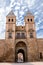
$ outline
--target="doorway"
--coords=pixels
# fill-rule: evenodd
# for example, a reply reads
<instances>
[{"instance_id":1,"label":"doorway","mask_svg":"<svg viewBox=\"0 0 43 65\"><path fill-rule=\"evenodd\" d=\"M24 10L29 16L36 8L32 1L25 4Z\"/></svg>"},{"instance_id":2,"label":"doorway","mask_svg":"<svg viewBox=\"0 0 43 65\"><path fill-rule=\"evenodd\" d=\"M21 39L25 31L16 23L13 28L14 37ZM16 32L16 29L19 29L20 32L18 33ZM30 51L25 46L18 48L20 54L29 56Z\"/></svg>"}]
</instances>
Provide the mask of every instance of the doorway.
<instances>
[{"instance_id":1,"label":"doorway","mask_svg":"<svg viewBox=\"0 0 43 65\"><path fill-rule=\"evenodd\" d=\"M19 49L17 53L17 62L25 62L25 53L23 49Z\"/></svg>"},{"instance_id":2,"label":"doorway","mask_svg":"<svg viewBox=\"0 0 43 65\"><path fill-rule=\"evenodd\" d=\"M15 49L15 61L18 62L26 62L27 60L27 48L25 43L24 42L20 42L16 44Z\"/></svg>"}]
</instances>

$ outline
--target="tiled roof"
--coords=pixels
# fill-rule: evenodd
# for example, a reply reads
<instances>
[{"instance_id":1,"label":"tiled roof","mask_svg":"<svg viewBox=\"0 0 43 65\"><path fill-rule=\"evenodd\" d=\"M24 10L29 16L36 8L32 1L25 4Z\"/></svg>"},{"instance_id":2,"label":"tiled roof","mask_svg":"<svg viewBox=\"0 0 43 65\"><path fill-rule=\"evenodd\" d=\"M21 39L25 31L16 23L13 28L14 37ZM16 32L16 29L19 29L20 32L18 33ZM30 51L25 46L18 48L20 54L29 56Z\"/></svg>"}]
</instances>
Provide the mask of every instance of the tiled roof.
<instances>
[{"instance_id":1,"label":"tiled roof","mask_svg":"<svg viewBox=\"0 0 43 65\"><path fill-rule=\"evenodd\" d=\"M25 16L29 16L29 15L33 16L33 14L28 10L26 14L25 15Z\"/></svg>"},{"instance_id":2,"label":"tiled roof","mask_svg":"<svg viewBox=\"0 0 43 65\"><path fill-rule=\"evenodd\" d=\"M15 16L13 10L11 10L7 16Z\"/></svg>"}]
</instances>

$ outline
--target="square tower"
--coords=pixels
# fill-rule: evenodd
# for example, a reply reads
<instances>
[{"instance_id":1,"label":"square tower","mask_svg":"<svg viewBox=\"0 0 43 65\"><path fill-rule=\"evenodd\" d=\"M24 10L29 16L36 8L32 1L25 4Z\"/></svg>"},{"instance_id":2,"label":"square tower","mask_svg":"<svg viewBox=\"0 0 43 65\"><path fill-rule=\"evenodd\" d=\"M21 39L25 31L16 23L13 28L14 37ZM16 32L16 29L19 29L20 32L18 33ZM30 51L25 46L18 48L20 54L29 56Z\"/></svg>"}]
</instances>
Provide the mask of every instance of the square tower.
<instances>
[{"instance_id":1,"label":"square tower","mask_svg":"<svg viewBox=\"0 0 43 65\"><path fill-rule=\"evenodd\" d=\"M25 17L24 16L25 26L27 38L31 39L34 38L32 39L36 38L36 34L35 27L34 16L32 15L33 14L28 11Z\"/></svg>"},{"instance_id":2,"label":"square tower","mask_svg":"<svg viewBox=\"0 0 43 65\"><path fill-rule=\"evenodd\" d=\"M37 60L38 56L37 58L38 54L38 46L37 48L38 44L37 46L36 35L35 26L34 17L30 11L29 10L24 18L25 24L26 35L27 39L27 52L28 56L27 54L28 58L28 61L31 61L33 59L34 60L35 57ZM33 57L34 57L34 58L33 58Z\"/></svg>"},{"instance_id":3,"label":"square tower","mask_svg":"<svg viewBox=\"0 0 43 65\"><path fill-rule=\"evenodd\" d=\"M14 56L15 52L15 34L16 22L16 17L13 12L12 10L6 17L6 29L5 38L8 49L9 53L9 56L6 61L11 61L11 62L16 60L14 60L15 58L15 54Z\"/></svg>"},{"instance_id":4,"label":"square tower","mask_svg":"<svg viewBox=\"0 0 43 65\"><path fill-rule=\"evenodd\" d=\"M15 33L16 21L16 17L13 12L12 10L6 17L6 32L5 39L10 39L14 40L15 38Z\"/></svg>"}]
</instances>

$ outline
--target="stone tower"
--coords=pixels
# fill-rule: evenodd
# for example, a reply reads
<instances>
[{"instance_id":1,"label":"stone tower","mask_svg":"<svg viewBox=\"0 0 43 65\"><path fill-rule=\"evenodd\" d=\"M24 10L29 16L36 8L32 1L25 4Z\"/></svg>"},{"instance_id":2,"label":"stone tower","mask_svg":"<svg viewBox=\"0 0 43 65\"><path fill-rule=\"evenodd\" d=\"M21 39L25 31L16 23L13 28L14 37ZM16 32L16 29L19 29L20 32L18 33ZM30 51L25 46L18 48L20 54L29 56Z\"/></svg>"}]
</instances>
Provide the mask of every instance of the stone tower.
<instances>
[{"instance_id":1,"label":"stone tower","mask_svg":"<svg viewBox=\"0 0 43 65\"><path fill-rule=\"evenodd\" d=\"M33 59L33 61L36 56L37 55L38 57L37 53L38 55L37 50L38 52L37 48L38 50L36 40L36 35L35 26L34 17L30 11L29 10L24 18L25 24L26 35L27 41L27 51L28 61L31 61ZM36 60L38 58L37 56ZM33 57L34 57L34 58L33 58Z\"/></svg>"},{"instance_id":2,"label":"stone tower","mask_svg":"<svg viewBox=\"0 0 43 65\"><path fill-rule=\"evenodd\" d=\"M13 11L10 11L10 13L6 16L6 34L5 34L5 39L6 39L7 43L9 45L9 48L12 48L12 50L14 50L12 51L11 58L9 57L9 59L8 59L9 61L13 61L12 59L13 59L13 55L15 58L14 53L15 53L15 49L14 48L15 48L15 27L16 27L16 18L14 14ZM14 52L13 51L14 51ZM14 61L15 61L15 60Z\"/></svg>"},{"instance_id":3,"label":"stone tower","mask_svg":"<svg viewBox=\"0 0 43 65\"><path fill-rule=\"evenodd\" d=\"M34 16L33 17L32 13L28 12L27 13L24 19L25 21L25 27L27 34L27 41L29 37L30 40L32 37L32 39L36 38L36 34L35 27Z\"/></svg>"}]
</instances>

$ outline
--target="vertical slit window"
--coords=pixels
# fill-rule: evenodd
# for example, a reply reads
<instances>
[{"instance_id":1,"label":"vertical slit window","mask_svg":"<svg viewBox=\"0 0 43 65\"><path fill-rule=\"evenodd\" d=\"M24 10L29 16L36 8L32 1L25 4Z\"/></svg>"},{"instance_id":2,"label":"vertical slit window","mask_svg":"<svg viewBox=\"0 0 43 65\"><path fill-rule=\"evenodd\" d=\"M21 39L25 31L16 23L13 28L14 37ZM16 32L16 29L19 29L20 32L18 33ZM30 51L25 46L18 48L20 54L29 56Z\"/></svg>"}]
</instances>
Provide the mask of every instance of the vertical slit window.
<instances>
[{"instance_id":1,"label":"vertical slit window","mask_svg":"<svg viewBox=\"0 0 43 65\"><path fill-rule=\"evenodd\" d=\"M42 53L40 51L40 59L42 59Z\"/></svg>"}]
</instances>

